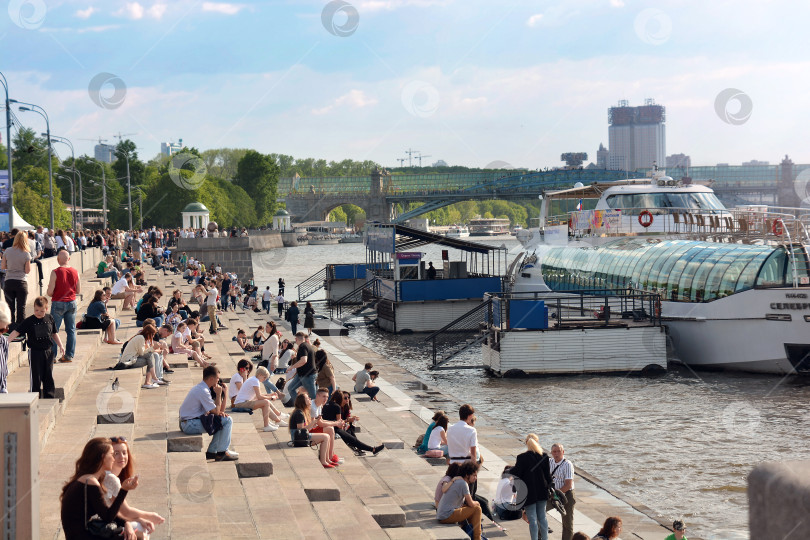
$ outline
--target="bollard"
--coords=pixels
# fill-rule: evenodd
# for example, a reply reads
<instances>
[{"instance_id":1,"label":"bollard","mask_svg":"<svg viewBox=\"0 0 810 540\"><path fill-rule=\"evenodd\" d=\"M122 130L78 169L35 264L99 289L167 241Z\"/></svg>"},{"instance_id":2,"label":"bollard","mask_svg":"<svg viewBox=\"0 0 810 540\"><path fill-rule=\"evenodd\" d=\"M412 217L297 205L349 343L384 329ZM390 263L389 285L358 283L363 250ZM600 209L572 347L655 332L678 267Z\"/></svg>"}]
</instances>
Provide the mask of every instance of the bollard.
<instances>
[{"instance_id":1,"label":"bollard","mask_svg":"<svg viewBox=\"0 0 810 540\"><path fill-rule=\"evenodd\" d=\"M34 393L0 394L0 449L3 461L1 481L2 485L0 531L0 538L39 538L39 493L38 470L39 446L38 395Z\"/></svg>"}]
</instances>

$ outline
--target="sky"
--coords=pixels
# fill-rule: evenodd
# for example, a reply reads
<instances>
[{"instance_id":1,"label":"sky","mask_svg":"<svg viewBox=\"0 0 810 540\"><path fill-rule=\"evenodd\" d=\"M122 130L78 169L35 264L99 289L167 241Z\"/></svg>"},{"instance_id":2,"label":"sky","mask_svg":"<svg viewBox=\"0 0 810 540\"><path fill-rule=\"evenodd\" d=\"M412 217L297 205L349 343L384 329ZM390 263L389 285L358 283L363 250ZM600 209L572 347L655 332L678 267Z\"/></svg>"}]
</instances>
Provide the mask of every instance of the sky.
<instances>
[{"instance_id":1,"label":"sky","mask_svg":"<svg viewBox=\"0 0 810 540\"><path fill-rule=\"evenodd\" d=\"M640 106L647 97L666 107L666 154L686 153L694 165L735 164L754 159L777 163L788 153L795 163L810 163L806 133L810 118L806 87L810 82L809 33L810 3L784 0L659 0L655 2L624 0L499 1L449 0L262 1L233 3L181 0L96 1L92 0L9 0L7 13L0 12L0 70L8 80L11 98L40 105L48 112L52 133L72 140L78 154L92 154L95 139L115 143L117 133L136 142L141 159L157 156L161 142L178 142L201 149L231 147L331 160L372 160L392 168L409 148L423 153L423 165L441 159L452 165L483 167L496 160L531 169L562 165L561 152L587 152L593 162L600 142L608 145L607 109L622 100ZM23 125L44 132L42 117L13 109Z\"/></svg>"}]
</instances>

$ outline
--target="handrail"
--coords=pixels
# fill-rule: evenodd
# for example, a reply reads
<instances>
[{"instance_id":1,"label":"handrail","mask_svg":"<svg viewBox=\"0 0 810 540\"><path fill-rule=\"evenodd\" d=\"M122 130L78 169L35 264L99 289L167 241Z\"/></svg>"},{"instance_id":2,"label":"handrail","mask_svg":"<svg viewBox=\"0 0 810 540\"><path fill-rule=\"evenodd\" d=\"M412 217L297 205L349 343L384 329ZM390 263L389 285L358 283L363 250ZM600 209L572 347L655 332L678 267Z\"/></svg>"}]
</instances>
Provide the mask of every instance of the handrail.
<instances>
[{"instance_id":1,"label":"handrail","mask_svg":"<svg viewBox=\"0 0 810 540\"><path fill-rule=\"evenodd\" d=\"M343 310L350 305L355 306L360 305L360 311L364 308L362 300L363 296L363 292L370 289L372 297L376 299L380 298L379 289L380 282L379 278L374 277L345 295L336 301L330 304L330 316L333 309L338 319L342 316Z\"/></svg>"},{"instance_id":2,"label":"handrail","mask_svg":"<svg viewBox=\"0 0 810 540\"><path fill-rule=\"evenodd\" d=\"M488 314L491 318L491 309L493 302L493 297L491 296L476 306L440 329L427 336L424 341L432 341L432 362L428 367L430 370L435 369L441 366L454 357L478 342L482 341L480 333L454 347L449 347L450 353L444 356L441 361L437 360L439 353L437 345L437 338L442 335L450 331L472 331L480 328L480 324L485 320L484 313Z\"/></svg>"},{"instance_id":3,"label":"handrail","mask_svg":"<svg viewBox=\"0 0 810 540\"><path fill-rule=\"evenodd\" d=\"M296 286L298 293L298 300L299 302L305 299L324 287L327 277L327 273L328 267L325 267L307 278Z\"/></svg>"}]
</instances>

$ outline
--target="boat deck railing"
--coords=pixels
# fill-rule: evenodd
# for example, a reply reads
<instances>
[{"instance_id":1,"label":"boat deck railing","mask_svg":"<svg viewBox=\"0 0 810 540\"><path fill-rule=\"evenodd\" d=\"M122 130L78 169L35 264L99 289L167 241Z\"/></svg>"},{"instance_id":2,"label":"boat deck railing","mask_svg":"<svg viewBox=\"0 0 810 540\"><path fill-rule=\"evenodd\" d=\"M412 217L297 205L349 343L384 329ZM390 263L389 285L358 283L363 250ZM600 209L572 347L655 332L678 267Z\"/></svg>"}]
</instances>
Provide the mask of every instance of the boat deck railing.
<instances>
[{"instance_id":1,"label":"boat deck railing","mask_svg":"<svg viewBox=\"0 0 810 540\"><path fill-rule=\"evenodd\" d=\"M497 293L492 295L493 305L493 314L487 321L488 330L510 331L517 330L559 330L602 327L653 326L661 326L661 298L659 294L632 289L624 291L604 290L589 290L571 291L567 293L524 292ZM540 301L545 309L534 309L540 306Z\"/></svg>"},{"instance_id":2,"label":"boat deck railing","mask_svg":"<svg viewBox=\"0 0 810 540\"><path fill-rule=\"evenodd\" d=\"M810 208L767 207L763 208L707 209L683 208L631 208L603 210L583 210L546 218L547 226L568 225L570 233L578 237L599 236L617 236L655 234L690 239L752 243L759 242L801 242L810 245Z\"/></svg>"}]
</instances>

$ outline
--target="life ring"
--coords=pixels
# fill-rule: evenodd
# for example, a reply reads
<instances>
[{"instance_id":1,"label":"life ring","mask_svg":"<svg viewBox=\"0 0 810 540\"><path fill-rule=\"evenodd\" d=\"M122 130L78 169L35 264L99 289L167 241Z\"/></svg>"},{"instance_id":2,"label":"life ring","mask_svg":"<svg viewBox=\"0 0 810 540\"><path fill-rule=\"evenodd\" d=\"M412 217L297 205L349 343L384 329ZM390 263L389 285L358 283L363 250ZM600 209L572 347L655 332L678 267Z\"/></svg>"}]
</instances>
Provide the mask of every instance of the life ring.
<instances>
[{"instance_id":1,"label":"life ring","mask_svg":"<svg viewBox=\"0 0 810 540\"><path fill-rule=\"evenodd\" d=\"M639 224L645 228L646 228L652 225L654 218L650 211L644 210L639 213L638 220Z\"/></svg>"},{"instance_id":2,"label":"life ring","mask_svg":"<svg viewBox=\"0 0 810 540\"><path fill-rule=\"evenodd\" d=\"M773 233L777 236L781 236L784 232L784 227L783 223L781 219L778 219L774 221L772 225L772 229Z\"/></svg>"}]
</instances>

